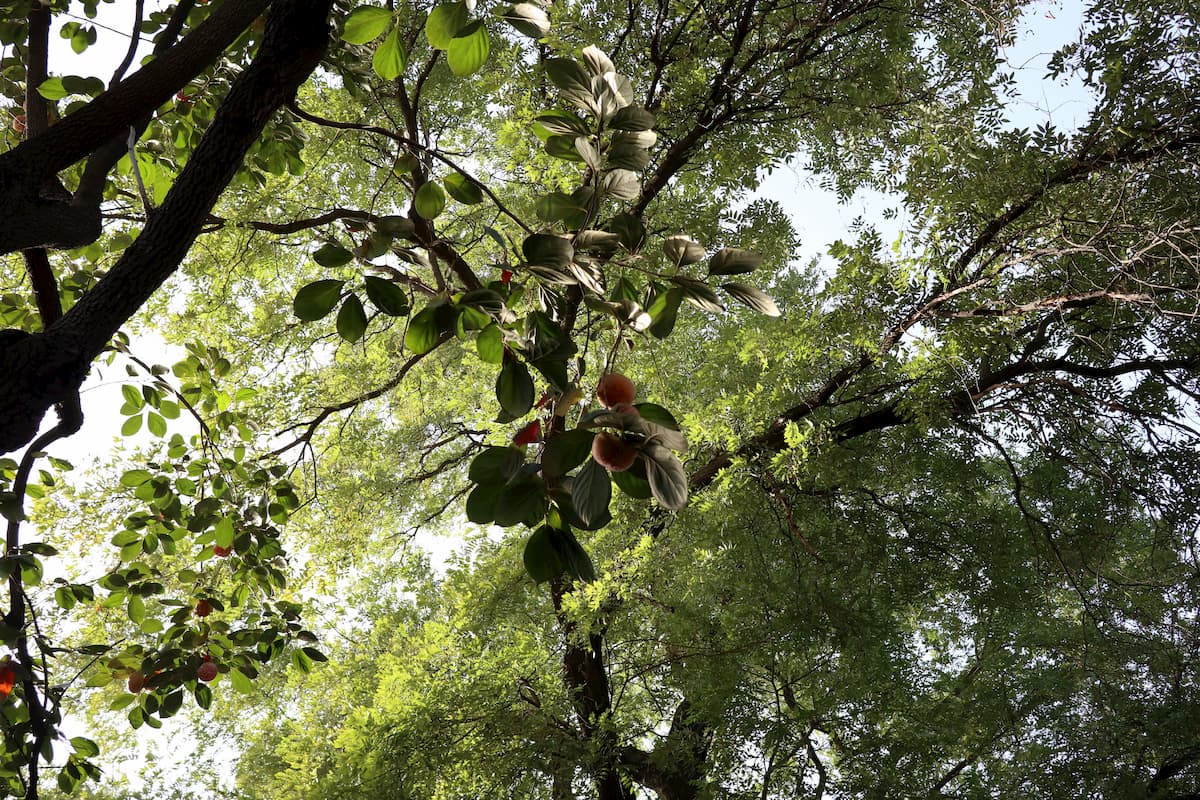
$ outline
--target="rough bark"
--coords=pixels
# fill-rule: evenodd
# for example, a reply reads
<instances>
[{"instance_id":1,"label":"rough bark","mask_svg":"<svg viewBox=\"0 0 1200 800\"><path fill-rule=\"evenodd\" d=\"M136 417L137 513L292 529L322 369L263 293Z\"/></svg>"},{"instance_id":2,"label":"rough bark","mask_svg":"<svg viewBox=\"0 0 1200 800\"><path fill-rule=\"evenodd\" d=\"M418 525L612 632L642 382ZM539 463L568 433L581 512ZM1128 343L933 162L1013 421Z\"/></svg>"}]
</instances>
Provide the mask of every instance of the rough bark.
<instances>
[{"instance_id":1,"label":"rough bark","mask_svg":"<svg viewBox=\"0 0 1200 800\"><path fill-rule=\"evenodd\" d=\"M316 66L328 41L327 19L333 0L278 0L273 4L263 42L253 62L234 84L214 120L157 212L110 272L60 320L39 335L6 337L7 346L0 342L0 374L8 378L0 387L0 453L9 452L31 441L48 408L74 395L94 360L121 326L134 315L183 260L216 202L269 119L288 100ZM92 140L102 143L111 132L107 127Z\"/></svg>"},{"instance_id":2,"label":"rough bark","mask_svg":"<svg viewBox=\"0 0 1200 800\"><path fill-rule=\"evenodd\" d=\"M160 106L217 59L268 5L268 0L241 0L224 4L177 45L54 126L0 156L0 254L41 246L76 247L93 242L100 234L98 199L91 194L77 202L64 193L47 192L44 185L59 172L82 160ZM285 7L291 4L276 2L276 6ZM39 78L31 76L31 84Z\"/></svg>"}]
</instances>

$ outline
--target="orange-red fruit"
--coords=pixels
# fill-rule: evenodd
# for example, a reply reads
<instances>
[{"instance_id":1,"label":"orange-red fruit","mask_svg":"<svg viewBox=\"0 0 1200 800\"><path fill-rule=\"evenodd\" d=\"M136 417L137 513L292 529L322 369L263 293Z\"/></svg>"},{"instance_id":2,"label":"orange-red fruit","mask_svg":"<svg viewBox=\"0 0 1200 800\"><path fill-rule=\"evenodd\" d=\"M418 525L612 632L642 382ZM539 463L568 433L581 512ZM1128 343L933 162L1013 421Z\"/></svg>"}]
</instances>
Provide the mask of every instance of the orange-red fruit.
<instances>
[{"instance_id":1,"label":"orange-red fruit","mask_svg":"<svg viewBox=\"0 0 1200 800\"><path fill-rule=\"evenodd\" d=\"M206 661L198 667L196 675L199 680L205 682L210 682L215 679L219 671L217 664L211 661Z\"/></svg>"},{"instance_id":2,"label":"orange-red fruit","mask_svg":"<svg viewBox=\"0 0 1200 800\"><path fill-rule=\"evenodd\" d=\"M230 555L232 551L232 547L224 547L217 545L213 548L215 556L222 557L226 557Z\"/></svg>"},{"instance_id":3,"label":"orange-red fruit","mask_svg":"<svg viewBox=\"0 0 1200 800\"><path fill-rule=\"evenodd\" d=\"M19 133L24 133L26 129L26 116L23 114L13 116L12 122L12 126L15 132Z\"/></svg>"},{"instance_id":4,"label":"orange-red fruit","mask_svg":"<svg viewBox=\"0 0 1200 800\"><path fill-rule=\"evenodd\" d=\"M197 601L194 612L197 617L206 617L212 613L213 607L211 603L204 599Z\"/></svg>"},{"instance_id":5,"label":"orange-red fruit","mask_svg":"<svg viewBox=\"0 0 1200 800\"><path fill-rule=\"evenodd\" d=\"M618 373L610 373L600 379L597 389L597 396L601 403L609 408L625 403L632 403L635 396L635 386L631 380L622 374Z\"/></svg>"},{"instance_id":6,"label":"orange-red fruit","mask_svg":"<svg viewBox=\"0 0 1200 800\"><path fill-rule=\"evenodd\" d=\"M611 472L622 472L628 470L636 459L638 452L637 448L611 433L599 433L594 437L591 450L593 459L599 464Z\"/></svg>"},{"instance_id":7,"label":"orange-red fruit","mask_svg":"<svg viewBox=\"0 0 1200 800\"><path fill-rule=\"evenodd\" d=\"M147 678L143 673L135 671L129 676L127 686L129 692L133 694L140 693L146 685Z\"/></svg>"}]
</instances>

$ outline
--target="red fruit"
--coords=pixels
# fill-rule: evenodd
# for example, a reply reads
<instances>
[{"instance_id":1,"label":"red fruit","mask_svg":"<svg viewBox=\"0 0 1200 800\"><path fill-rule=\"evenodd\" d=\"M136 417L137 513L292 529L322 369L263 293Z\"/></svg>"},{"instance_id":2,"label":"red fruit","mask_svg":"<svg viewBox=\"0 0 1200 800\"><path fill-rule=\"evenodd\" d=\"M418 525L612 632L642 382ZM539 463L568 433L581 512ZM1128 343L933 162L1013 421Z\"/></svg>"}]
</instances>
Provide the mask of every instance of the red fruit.
<instances>
[{"instance_id":1,"label":"red fruit","mask_svg":"<svg viewBox=\"0 0 1200 800\"><path fill-rule=\"evenodd\" d=\"M19 134L24 133L26 129L26 117L24 114L20 114L13 117L12 122L12 129Z\"/></svg>"},{"instance_id":2,"label":"red fruit","mask_svg":"<svg viewBox=\"0 0 1200 800\"><path fill-rule=\"evenodd\" d=\"M194 611L195 615L202 618L211 614L214 609L211 603L204 599L197 601Z\"/></svg>"},{"instance_id":3,"label":"red fruit","mask_svg":"<svg viewBox=\"0 0 1200 800\"><path fill-rule=\"evenodd\" d=\"M592 457L599 464L611 472L622 472L628 470L634 462L638 454L638 449L617 436L602 432L594 437L591 450Z\"/></svg>"},{"instance_id":4,"label":"red fruit","mask_svg":"<svg viewBox=\"0 0 1200 800\"><path fill-rule=\"evenodd\" d=\"M632 403L635 396L635 386L631 380L622 374L618 373L610 373L600 379L597 389L597 396L601 403L609 408L625 403Z\"/></svg>"},{"instance_id":5,"label":"red fruit","mask_svg":"<svg viewBox=\"0 0 1200 800\"><path fill-rule=\"evenodd\" d=\"M218 666L213 661L206 661L198 667L196 674L199 680L205 682L210 682L215 679L219 671Z\"/></svg>"},{"instance_id":6,"label":"red fruit","mask_svg":"<svg viewBox=\"0 0 1200 800\"><path fill-rule=\"evenodd\" d=\"M129 692L133 694L140 693L146 685L147 678L143 673L135 671L129 676L127 686Z\"/></svg>"},{"instance_id":7,"label":"red fruit","mask_svg":"<svg viewBox=\"0 0 1200 800\"><path fill-rule=\"evenodd\" d=\"M232 551L233 547L223 547L216 544L213 549L215 555L219 557L226 557L230 555Z\"/></svg>"},{"instance_id":8,"label":"red fruit","mask_svg":"<svg viewBox=\"0 0 1200 800\"><path fill-rule=\"evenodd\" d=\"M518 446L522 446L532 444L538 442L541 437L541 432L540 421L535 420L519 431L513 439L513 443Z\"/></svg>"},{"instance_id":9,"label":"red fruit","mask_svg":"<svg viewBox=\"0 0 1200 800\"><path fill-rule=\"evenodd\" d=\"M16 680L15 671L5 663L0 669L0 701L6 699L10 694L15 686Z\"/></svg>"},{"instance_id":10,"label":"red fruit","mask_svg":"<svg viewBox=\"0 0 1200 800\"><path fill-rule=\"evenodd\" d=\"M513 275L512 271L507 269L503 269L501 273L501 277L500 279L503 284L508 285L511 281Z\"/></svg>"}]
</instances>

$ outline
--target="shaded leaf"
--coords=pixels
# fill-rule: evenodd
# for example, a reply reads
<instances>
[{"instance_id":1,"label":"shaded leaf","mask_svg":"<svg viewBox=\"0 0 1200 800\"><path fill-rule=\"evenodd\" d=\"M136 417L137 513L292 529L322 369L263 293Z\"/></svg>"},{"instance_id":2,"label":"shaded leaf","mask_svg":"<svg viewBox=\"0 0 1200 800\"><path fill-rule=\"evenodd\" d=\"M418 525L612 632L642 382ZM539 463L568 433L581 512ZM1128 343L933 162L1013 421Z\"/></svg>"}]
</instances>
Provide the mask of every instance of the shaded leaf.
<instances>
[{"instance_id":1,"label":"shaded leaf","mask_svg":"<svg viewBox=\"0 0 1200 800\"><path fill-rule=\"evenodd\" d=\"M552 540L554 535L552 529L544 525L536 530L527 541L523 555L523 562L527 573L538 583L552 580L563 572L563 564Z\"/></svg>"},{"instance_id":2,"label":"shaded leaf","mask_svg":"<svg viewBox=\"0 0 1200 800\"><path fill-rule=\"evenodd\" d=\"M708 270L710 275L733 275L751 272L762 264L763 258L761 254L737 248L723 248L710 259Z\"/></svg>"},{"instance_id":3,"label":"shaded leaf","mask_svg":"<svg viewBox=\"0 0 1200 800\"><path fill-rule=\"evenodd\" d=\"M363 306L357 295L351 293L346 299L339 311L336 322L336 328L339 335L346 341L353 343L361 339L367 326L367 320Z\"/></svg>"},{"instance_id":4,"label":"shaded leaf","mask_svg":"<svg viewBox=\"0 0 1200 800\"><path fill-rule=\"evenodd\" d=\"M769 317L779 317L781 313L775 302L769 295L754 287L735 282L721 284L721 288L727 292L735 299L753 309Z\"/></svg>"},{"instance_id":5,"label":"shaded leaf","mask_svg":"<svg viewBox=\"0 0 1200 800\"><path fill-rule=\"evenodd\" d=\"M309 284L303 287L298 291L293 303L294 312L297 317L304 321L314 321L322 318L331 313L341 296L341 291L344 281L333 279L324 279Z\"/></svg>"},{"instance_id":6,"label":"shaded leaf","mask_svg":"<svg viewBox=\"0 0 1200 800\"><path fill-rule=\"evenodd\" d=\"M650 443L643 450L648 481L652 492L659 504L670 510L679 510L685 507L688 499L686 474L680 461L669 449L657 443Z\"/></svg>"},{"instance_id":7,"label":"shaded leaf","mask_svg":"<svg viewBox=\"0 0 1200 800\"><path fill-rule=\"evenodd\" d=\"M395 283L375 276L366 276L364 280L366 293L370 301L382 312L391 316L405 316L409 311L408 297L401 287Z\"/></svg>"},{"instance_id":8,"label":"shaded leaf","mask_svg":"<svg viewBox=\"0 0 1200 800\"><path fill-rule=\"evenodd\" d=\"M589 458L575 477L572 487L572 501L575 511L585 524L590 523L599 518L607 511L611 498L611 484L609 473L593 459Z\"/></svg>"},{"instance_id":9,"label":"shaded leaf","mask_svg":"<svg viewBox=\"0 0 1200 800\"><path fill-rule=\"evenodd\" d=\"M534 400L534 385L528 369L525 364L519 361L511 361L502 368L496 383L496 395L502 409L514 418L522 417L532 408Z\"/></svg>"}]
</instances>

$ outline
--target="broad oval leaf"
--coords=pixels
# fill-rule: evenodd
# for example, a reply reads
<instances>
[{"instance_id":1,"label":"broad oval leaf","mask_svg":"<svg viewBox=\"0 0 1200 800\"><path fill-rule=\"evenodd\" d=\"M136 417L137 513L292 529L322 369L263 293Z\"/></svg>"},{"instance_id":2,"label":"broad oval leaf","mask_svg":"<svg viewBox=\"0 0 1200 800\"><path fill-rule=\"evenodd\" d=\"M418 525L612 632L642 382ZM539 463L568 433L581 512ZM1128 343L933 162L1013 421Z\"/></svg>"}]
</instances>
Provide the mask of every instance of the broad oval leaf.
<instances>
[{"instance_id":1,"label":"broad oval leaf","mask_svg":"<svg viewBox=\"0 0 1200 800\"><path fill-rule=\"evenodd\" d=\"M753 309L769 317L779 317L781 313L777 305L771 297L757 288L736 282L721 284L721 288L727 292L735 299Z\"/></svg>"},{"instance_id":2,"label":"broad oval leaf","mask_svg":"<svg viewBox=\"0 0 1200 800\"><path fill-rule=\"evenodd\" d=\"M422 185L417 191L414 198L414 207L418 214L427 219L434 219L444 210L446 203L445 195L440 186L433 180Z\"/></svg>"},{"instance_id":3,"label":"broad oval leaf","mask_svg":"<svg viewBox=\"0 0 1200 800\"><path fill-rule=\"evenodd\" d=\"M571 531L567 530L553 530L551 542L556 548L559 556L567 572L575 579L590 582L595 580L595 571L590 557Z\"/></svg>"},{"instance_id":4,"label":"broad oval leaf","mask_svg":"<svg viewBox=\"0 0 1200 800\"><path fill-rule=\"evenodd\" d=\"M609 127L616 130L627 131L643 131L652 129L656 121L653 113L639 106L630 105L618 110L609 122Z\"/></svg>"},{"instance_id":5,"label":"broad oval leaf","mask_svg":"<svg viewBox=\"0 0 1200 800\"><path fill-rule=\"evenodd\" d=\"M373 6L360 6L352 11L346 19L341 37L345 41L351 44L365 44L371 42L386 30L392 19L393 12L385 8Z\"/></svg>"},{"instance_id":6,"label":"broad oval leaf","mask_svg":"<svg viewBox=\"0 0 1200 800\"><path fill-rule=\"evenodd\" d=\"M576 513L586 524L598 519L608 510L611 499L611 481L608 471L590 457L575 477L572 487L572 502Z\"/></svg>"},{"instance_id":7,"label":"broad oval leaf","mask_svg":"<svg viewBox=\"0 0 1200 800\"><path fill-rule=\"evenodd\" d=\"M503 335L498 326L493 323L482 329L476 338L476 347L479 357L486 363L498 364L502 363L504 350Z\"/></svg>"},{"instance_id":8,"label":"broad oval leaf","mask_svg":"<svg viewBox=\"0 0 1200 800\"><path fill-rule=\"evenodd\" d=\"M409 313L410 308L407 294L395 283L376 276L366 276L364 280L366 293L370 301L382 312L390 316L403 316Z\"/></svg>"},{"instance_id":9,"label":"broad oval leaf","mask_svg":"<svg viewBox=\"0 0 1200 800\"><path fill-rule=\"evenodd\" d=\"M645 461L647 477L652 493L659 504L670 510L680 510L686 506L688 498L686 473L679 459L666 447L660 444L651 442L643 450Z\"/></svg>"},{"instance_id":10,"label":"broad oval leaf","mask_svg":"<svg viewBox=\"0 0 1200 800\"><path fill-rule=\"evenodd\" d=\"M469 470L469 477L471 481L480 484L505 484L515 476L524 463L524 456L521 451L513 447L501 446L487 448L472 460Z\"/></svg>"},{"instance_id":11,"label":"broad oval leaf","mask_svg":"<svg viewBox=\"0 0 1200 800\"><path fill-rule=\"evenodd\" d=\"M411 318L405 336L405 346L413 353L419 355L429 352L436 346L440 336L440 327L438 323L436 308L427 306Z\"/></svg>"},{"instance_id":12,"label":"broad oval leaf","mask_svg":"<svg viewBox=\"0 0 1200 800\"><path fill-rule=\"evenodd\" d=\"M312 258L321 266L329 268L334 268L342 266L350 262L353 258L353 254L345 248L335 243L327 243L311 254Z\"/></svg>"},{"instance_id":13,"label":"broad oval leaf","mask_svg":"<svg viewBox=\"0 0 1200 800\"><path fill-rule=\"evenodd\" d=\"M504 490L503 485L493 484L479 484L468 496L465 507L467 518L473 523L482 525L491 523L495 521L497 501Z\"/></svg>"},{"instance_id":14,"label":"broad oval leaf","mask_svg":"<svg viewBox=\"0 0 1200 800\"><path fill-rule=\"evenodd\" d=\"M339 336L346 341L353 343L361 339L367 326L367 318L362 304L357 295L351 293L342 305L336 320L336 328Z\"/></svg>"},{"instance_id":15,"label":"broad oval leaf","mask_svg":"<svg viewBox=\"0 0 1200 800\"><path fill-rule=\"evenodd\" d=\"M542 473L548 478L563 476L584 462L589 456L595 433L589 430L575 429L551 436L547 441L541 457Z\"/></svg>"},{"instance_id":16,"label":"broad oval leaf","mask_svg":"<svg viewBox=\"0 0 1200 800\"><path fill-rule=\"evenodd\" d=\"M395 80L404 71L406 64L406 55L403 43L400 38L400 26L395 26L375 51L372 61L372 67L375 73L385 80Z\"/></svg>"},{"instance_id":17,"label":"broad oval leaf","mask_svg":"<svg viewBox=\"0 0 1200 800\"><path fill-rule=\"evenodd\" d=\"M443 183L447 192L455 200L466 205L474 205L482 202L483 196L481 189L476 183L461 173L452 173L444 178Z\"/></svg>"},{"instance_id":18,"label":"broad oval leaf","mask_svg":"<svg viewBox=\"0 0 1200 800\"><path fill-rule=\"evenodd\" d=\"M490 52L490 40L483 21L478 20L469 24L451 39L447 47L447 61L455 75L462 77L472 74L483 66Z\"/></svg>"},{"instance_id":19,"label":"broad oval leaf","mask_svg":"<svg viewBox=\"0 0 1200 800\"><path fill-rule=\"evenodd\" d=\"M527 237L522 244L522 251L527 261L531 264L560 268L568 267L574 257L574 249L570 241L562 237L549 234L534 233Z\"/></svg>"},{"instance_id":20,"label":"broad oval leaf","mask_svg":"<svg viewBox=\"0 0 1200 800\"><path fill-rule=\"evenodd\" d=\"M706 254L705 249L691 238L685 235L675 235L665 238L663 244L663 251L670 262L676 266L686 266L702 260Z\"/></svg>"},{"instance_id":21,"label":"broad oval leaf","mask_svg":"<svg viewBox=\"0 0 1200 800\"><path fill-rule=\"evenodd\" d=\"M720 313L725 311L725 307L711 287L701 281L680 276L671 277L672 282L676 283L682 291L685 299L705 311L712 313Z\"/></svg>"},{"instance_id":22,"label":"broad oval leaf","mask_svg":"<svg viewBox=\"0 0 1200 800\"><path fill-rule=\"evenodd\" d=\"M527 541L523 555L523 562L527 573L538 583L552 580L562 573L564 566L553 541L554 533L552 529L544 525L536 530Z\"/></svg>"},{"instance_id":23,"label":"broad oval leaf","mask_svg":"<svg viewBox=\"0 0 1200 800\"><path fill-rule=\"evenodd\" d=\"M615 71L615 66L609 57L598 47L594 45L589 45L582 50L582 55L584 64L593 75L601 76L607 73Z\"/></svg>"},{"instance_id":24,"label":"broad oval leaf","mask_svg":"<svg viewBox=\"0 0 1200 800\"><path fill-rule=\"evenodd\" d=\"M622 492L628 496L637 499L650 499L653 495L647 479L637 474L633 468L622 472L612 473L612 480Z\"/></svg>"},{"instance_id":25,"label":"broad oval leaf","mask_svg":"<svg viewBox=\"0 0 1200 800\"><path fill-rule=\"evenodd\" d=\"M522 417L532 408L534 400L534 385L529 371L526 365L519 361L511 361L503 367L497 379L496 386L497 399L502 409L514 418Z\"/></svg>"},{"instance_id":26,"label":"broad oval leaf","mask_svg":"<svg viewBox=\"0 0 1200 800\"><path fill-rule=\"evenodd\" d=\"M318 320L331 313L340 298L344 281L333 279L324 279L309 284L303 287L298 291L293 303L294 313L300 319L307 322Z\"/></svg>"},{"instance_id":27,"label":"broad oval leaf","mask_svg":"<svg viewBox=\"0 0 1200 800\"><path fill-rule=\"evenodd\" d=\"M426 20L425 31L427 38L434 49L446 50L453 39L469 23L469 12L466 5L461 2L454 2L440 5L433 9Z\"/></svg>"},{"instance_id":28,"label":"broad oval leaf","mask_svg":"<svg viewBox=\"0 0 1200 800\"><path fill-rule=\"evenodd\" d=\"M709 260L709 275L733 275L751 272L762 264L764 258L761 254L738 248L723 248Z\"/></svg>"},{"instance_id":29,"label":"broad oval leaf","mask_svg":"<svg viewBox=\"0 0 1200 800\"><path fill-rule=\"evenodd\" d=\"M536 39L540 39L548 33L551 27L549 18L543 9L531 3L519 3L510 7L503 15L503 19L524 35Z\"/></svg>"}]
</instances>

